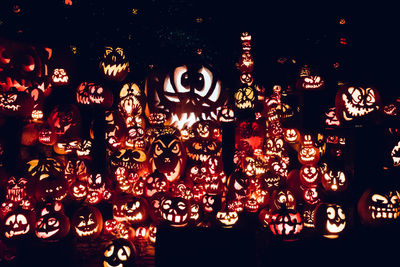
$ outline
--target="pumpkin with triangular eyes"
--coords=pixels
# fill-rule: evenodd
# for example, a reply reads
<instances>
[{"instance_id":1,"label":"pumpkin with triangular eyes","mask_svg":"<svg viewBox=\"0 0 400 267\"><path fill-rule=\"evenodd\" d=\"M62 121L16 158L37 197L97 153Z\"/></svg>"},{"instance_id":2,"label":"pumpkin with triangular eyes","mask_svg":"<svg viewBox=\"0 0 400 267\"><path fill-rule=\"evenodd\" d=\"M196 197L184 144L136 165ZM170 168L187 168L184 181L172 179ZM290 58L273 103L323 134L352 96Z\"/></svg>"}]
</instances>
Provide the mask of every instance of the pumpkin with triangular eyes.
<instances>
[{"instance_id":1,"label":"pumpkin with triangular eyes","mask_svg":"<svg viewBox=\"0 0 400 267\"><path fill-rule=\"evenodd\" d=\"M23 209L20 207L12 211L11 211L5 215L1 223L2 227L2 232L4 237L9 240L19 240L33 232L34 228L35 216L35 212L30 210Z\"/></svg>"},{"instance_id":2,"label":"pumpkin with triangular eyes","mask_svg":"<svg viewBox=\"0 0 400 267\"><path fill-rule=\"evenodd\" d=\"M126 239L122 238L118 238L113 240L107 245L103 254L103 267L114 267L135 266L136 254L136 248L132 242Z\"/></svg>"},{"instance_id":3,"label":"pumpkin with triangular eyes","mask_svg":"<svg viewBox=\"0 0 400 267\"><path fill-rule=\"evenodd\" d=\"M153 172L157 169L160 173L164 174L169 182L173 182L179 179L183 173L186 165L186 151L180 139L176 135L172 134L164 134L157 137L153 142L150 148L149 153L149 162L151 166L151 169Z\"/></svg>"}]
</instances>

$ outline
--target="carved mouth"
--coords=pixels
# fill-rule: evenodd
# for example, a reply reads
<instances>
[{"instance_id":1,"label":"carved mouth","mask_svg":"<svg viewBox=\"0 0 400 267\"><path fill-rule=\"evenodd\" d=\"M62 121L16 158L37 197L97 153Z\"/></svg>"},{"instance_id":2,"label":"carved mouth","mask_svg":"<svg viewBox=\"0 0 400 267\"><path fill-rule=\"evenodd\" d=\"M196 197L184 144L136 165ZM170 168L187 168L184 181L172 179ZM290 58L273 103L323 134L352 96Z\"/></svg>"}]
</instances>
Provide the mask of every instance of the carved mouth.
<instances>
[{"instance_id":1,"label":"carved mouth","mask_svg":"<svg viewBox=\"0 0 400 267\"><path fill-rule=\"evenodd\" d=\"M345 222L341 223L338 225L337 225L333 223L329 223L331 222L327 221L327 225L326 225L328 230L329 230L330 233L334 233L335 234L339 233L343 231L346 225L346 223Z\"/></svg>"},{"instance_id":2,"label":"carved mouth","mask_svg":"<svg viewBox=\"0 0 400 267\"><path fill-rule=\"evenodd\" d=\"M79 236L84 237L89 236L93 234L98 231L98 226L96 226L95 229L87 231L85 231L81 230L76 227L75 228L76 231Z\"/></svg>"},{"instance_id":3,"label":"carved mouth","mask_svg":"<svg viewBox=\"0 0 400 267\"><path fill-rule=\"evenodd\" d=\"M138 214L131 216L133 215L126 215L126 218L130 221L140 221L144 218L143 217L142 213L139 212Z\"/></svg>"},{"instance_id":4,"label":"carved mouth","mask_svg":"<svg viewBox=\"0 0 400 267\"><path fill-rule=\"evenodd\" d=\"M393 161L393 166L397 167L398 166L400 165L400 141L399 141L396 146L394 146L391 152L391 156Z\"/></svg>"},{"instance_id":5,"label":"carved mouth","mask_svg":"<svg viewBox=\"0 0 400 267\"><path fill-rule=\"evenodd\" d=\"M375 219L395 219L400 216L400 212L398 208L383 208L372 206L370 206L368 207L371 212L372 218Z\"/></svg>"},{"instance_id":6,"label":"carved mouth","mask_svg":"<svg viewBox=\"0 0 400 267\"><path fill-rule=\"evenodd\" d=\"M171 115L171 124L181 130L185 127L190 127L196 122L201 120L199 119L208 120L217 120L217 118L216 111L213 111L209 112L202 112L199 116L194 113L196 112L183 113L179 114L172 112Z\"/></svg>"},{"instance_id":7,"label":"carved mouth","mask_svg":"<svg viewBox=\"0 0 400 267\"><path fill-rule=\"evenodd\" d=\"M105 261L103 262L104 266L105 267L123 267L123 264L121 263L117 265L111 265Z\"/></svg>"},{"instance_id":8,"label":"carved mouth","mask_svg":"<svg viewBox=\"0 0 400 267\"><path fill-rule=\"evenodd\" d=\"M56 229L52 231L47 231L43 229L40 229L36 231L36 234L38 238L42 238L45 239L50 237L56 234L59 230L60 229Z\"/></svg>"},{"instance_id":9,"label":"carved mouth","mask_svg":"<svg viewBox=\"0 0 400 267\"><path fill-rule=\"evenodd\" d=\"M104 102L104 97L98 96L89 96L89 98L91 102L96 104L100 104Z\"/></svg>"},{"instance_id":10,"label":"carved mouth","mask_svg":"<svg viewBox=\"0 0 400 267\"><path fill-rule=\"evenodd\" d=\"M110 65L107 64L107 65L103 62L102 61L101 66L105 75L111 76L115 76L121 72L126 70L128 68L129 64L128 62L122 64L114 65L116 64Z\"/></svg>"},{"instance_id":11,"label":"carved mouth","mask_svg":"<svg viewBox=\"0 0 400 267\"><path fill-rule=\"evenodd\" d=\"M7 232L5 232L5 234L6 238L10 238L16 235L23 235L27 233L30 229L29 225L26 225L28 226L24 229L22 230L11 230Z\"/></svg>"},{"instance_id":12,"label":"carved mouth","mask_svg":"<svg viewBox=\"0 0 400 267\"><path fill-rule=\"evenodd\" d=\"M363 116L374 111L375 108L373 107L366 108L364 107L358 107L352 104L351 101L348 100L347 95L343 94L342 96L343 102L344 100L346 110L344 112L343 110L343 115L345 119L345 120L349 121L353 119L354 117L358 117ZM346 115L349 114L349 116Z\"/></svg>"},{"instance_id":13,"label":"carved mouth","mask_svg":"<svg viewBox=\"0 0 400 267\"><path fill-rule=\"evenodd\" d=\"M178 215L171 214L167 214L163 213L162 215L164 219L168 221L173 223L180 224L185 223L188 215L186 214L182 216Z\"/></svg>"}]
</instances>

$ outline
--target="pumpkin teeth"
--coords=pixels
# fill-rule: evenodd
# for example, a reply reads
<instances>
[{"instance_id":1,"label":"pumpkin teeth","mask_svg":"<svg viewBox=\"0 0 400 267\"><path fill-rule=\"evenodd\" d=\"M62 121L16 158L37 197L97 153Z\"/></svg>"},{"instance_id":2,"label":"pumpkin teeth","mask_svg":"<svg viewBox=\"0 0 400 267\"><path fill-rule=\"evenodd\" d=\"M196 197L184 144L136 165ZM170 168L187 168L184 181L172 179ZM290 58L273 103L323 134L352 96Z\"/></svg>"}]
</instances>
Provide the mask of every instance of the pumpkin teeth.
<instances>
[{"instance_id":1,"label":"pumpkin teeth","mask_svg":"<svg viewBox=\"0 0 400 267\"><path fill-rule=\"evenodd\" d=\"M357 107L351 103L348 99L347 95L343 94L342 97L343 101L344 101L347 112L353 117L356 117L363 116L373 111L374 111L375 108L372 107L368 108L361 107ZM343 112L343 116L344 115L346 120L351 120L352 118L347 117L346 112Z\"/></svg>"},{"instance_id":2,"label":"pumpkin teeth","mask_svg":"<svg viewBox=\"0 0 400 267\"><path fill-rule=\"evenodd\" d=\"M103 63L102 61L101 66L103 68L104 74L108 75L109 76L115 76L119 73L125 70L129 65L128 61L127 63L126 63L115 65L116 64L110 65L105 65L104 61Z\"/></svg>"}]
</instances>

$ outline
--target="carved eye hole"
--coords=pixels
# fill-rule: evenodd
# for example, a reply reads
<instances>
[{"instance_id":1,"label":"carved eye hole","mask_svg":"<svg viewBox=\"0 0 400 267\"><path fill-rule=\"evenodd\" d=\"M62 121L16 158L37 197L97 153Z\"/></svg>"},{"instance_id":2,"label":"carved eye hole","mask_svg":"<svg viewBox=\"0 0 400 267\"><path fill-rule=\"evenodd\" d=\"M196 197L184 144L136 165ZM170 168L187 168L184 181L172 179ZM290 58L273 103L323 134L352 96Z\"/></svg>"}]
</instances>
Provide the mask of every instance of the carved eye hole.
<instances>
[{"instance_id":1,"label":"carved eye hole","mask_svg":"<svg viewBox=\"0 0 400 267\"><path fill-rule=\"evenodd\" d=\"M179 150L179 145L176 143L173 147L171 151L173 151L171 152L175 154L179 153L180 149Z\"/></svg>"},{"instance_id":2,"label":"carved eye hole","mask_svg":"<svg viewBox=\"0 0 400 267\"><path fill-rule=\"evenodd\" d=\"M366 102L367 105L373 105L375 102L375 95L373 90L371 89L367 89L367 93Z\"/></svg>"},{"instance_id":3,"label":"carved eye hole","mask_svg":"<svg viewBox=\"0 0 400 267\"><path fill-rule=\"evenodd\" d=\"M23 70L27 72L31 72L35 69L35 65L33 57L29 55L27 55L22 65Z\"/></svg>"},{"instance_id":4,"label":"carved eye hole","mask_svg":"<svg viewBox=\"0 0 400 267\"><path fill-rule=\"evenodd\" d=\"M327 215L328 219L333 220L335 217L336 213L334 208L332 207L328 207L326 213L327 211Z\"/></svg>"},{"instance_id":5,"label":"carved eye hole","mask_svg":"<svg viewBox=\"0 0 400 267\"><path fill-rule=\"evenodd\" d=\"M386 198L383 196L378 194L374 194L371 198L372 201L375 202L383 204L387 204L388 202L387 198Z\"/></svg>"},{"instance_id":6,"label":"carved eye hole","mask_svg":"<svg viewBox=\"0 0 400 267\"><path fill-rule=\"evenodd\" d=\"M114 246L110 246L110 248L106 250L105 249L104 255L107 257L111 257L114 251Z\"/></svg>"}]
</instances>

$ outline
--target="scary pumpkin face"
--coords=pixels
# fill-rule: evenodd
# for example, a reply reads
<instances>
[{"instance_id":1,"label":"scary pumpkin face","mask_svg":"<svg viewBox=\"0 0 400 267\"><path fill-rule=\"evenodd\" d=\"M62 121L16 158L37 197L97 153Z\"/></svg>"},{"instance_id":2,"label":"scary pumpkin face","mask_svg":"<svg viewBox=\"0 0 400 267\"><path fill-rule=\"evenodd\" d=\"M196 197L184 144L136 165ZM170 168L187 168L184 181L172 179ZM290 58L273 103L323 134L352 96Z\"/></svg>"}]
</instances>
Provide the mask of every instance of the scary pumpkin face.
<instances>
[{"instance_id":1,"label":"scary pumpkin face","mask_svg":"<svg viewBox=\"0 0 400 267\"><path fill-rule=\"evenodd\" d=\"M134 265L136 256L136 249L132 242L126 239L122 238L118 238L111 241L112 242L106 246L103 256L103 267L121 267Z\"/></svg>"},{"instance_id":2,"label":"scary pumpkin face","mask_svg":"<svg viewBox=\"0 0 400 267\"><path fill-rule=\"evenodd\" d=\"M320 203L317 207L315 213L315 226L317 231L325 237L330 239L334 239L339 237L345 230L348 220L348 219L344 210L341 206L337 204L327 203Z\"/></svg>"},{"instance_id":3,"label":"scary pumpkin face","mask_svg":"<svg viewBox=\"0 0 400 267\"><path fill-rule=\"evenodd\" d=\"M130 71L129 65L129 61L127 57L123 48L110 46L105 46L104 54L99 63L100 71L104 78L108 80L118 81L120 82L126 78Z\"/></svg>"},{"instance_id":4,"label":"scary pumpkin face","mask_svg":"<svg viewBox=\"0 0 400 267\"><path fill-rule=\"evenodd\" d=\"M151 169L153 172L157 169L159 172L164 174L169 182L173 182L180 178L184 170L186 162L186 152L184 147L182 143L178 137L172 134L165 134L157 137L153 142L150 148L149 153L149 162L151 166Z\"/></svg>"},{"instance_id":5,"label":"scary pumpkin face","mask_svg":"<svg viewBox=\"0 0 400 267\"><path fill-rule=\"evenodd\" d=\"M25 91L25 89L32 86L48 75L47 70L47 63L51 56L52 52L51 48L37 47L31 46L31 45L15 41L12 41L1 38L0 41L0 87L2 87L4 91L8 91L12 88L15 88L19 91Z\"/></svg>"},{"instance_id":6,"label":"scary pumpkin face","mask_svg":"<svg viewBox=\"0 0 400 267\"><path fill-rule=\"evenodd\" d=\"M91 206L82 206L74 213L71 220L71 224L75 234L78 239L93 239L99 236L102 230L103 226L103 218L101 213L97 207Z\"/></svg>"},{"instance_id":7,"label":"scary pumpkin face","mask_svg":"<svg viewBox=\"0 0 400 267\"><path fill-rule=\"evenodd\" d=\"M177 66L165 75L155 72L147 79L147 91L150 97L149 102L150 106L150 110L155 109L166 109L170 114L170 124L180 129L187 127L191 127L193 123L201 119L208 120L217 120L217 108L224 104L226 97L223 92L221 83L215 70L211 66L198 62L192 62L194 63Z\"/></svg>"},{"instance_id":8,"label":"scary pumpkin face","mask_svg":"<svg viewBox=\"0 0 400 267\"><path fill-rule=\"evenodd\" d=\"M0 114L11 116L22 116L26 117L32 115L34 104L33 100L30 95L24 92L19 92L12 91L8 92L0 92Z\"/></svg>"},{"instance_id":9,"label":"scary pumpkin face","mask_svg":"<svg viewBox=\"0 0 400 267\"><path fill-rule=\"evenodd\" d=\"M330 107L326 113L325 111L325 124L327 128L330 128L340 126L340 122L336 114L336 108L334 107Z\"/></svg>"},{"instance_id":10,"label":"scary pumpkin face","mask_svg":"<svg viewBox=\"0 0 400 267\"><path fill-rule=\"evenodd\" d=\"M51 157L42 157L44 158L33 159L29 161L28 161L26 165L28 174L29 174L35 179L40 180L45 179L50 176L60 176L64 170L63 165L61 161L55 158Z\"/></svg>"},{"instance_id":11,"label":"scary pumpkin face","mask_svg":"<svg viewBox=\"0 0 400 267\"><path fill-rule=\"evenodd\" d=\"M281 238L285 241L290 241L298 239L299 234L302 232L303 226L302 218L300 213L295 210L285 209L280 209L270 214L269 223L269 228L273 234L277 237Z\"/></svg>"},{"instance_id":12,"label":"scary pumpkin face","mask_svg":"<svg viewBox=\"0 0 400 267\"><path fill-rule=\"evenodd\" d=\"M67 136L74 135L78 129L80 122L80 114L79 110L76 105L70 104L64 105L58 105L54 107L50 114L48 118L48 123L58 136Z\"/></svg>"},{"instance_id":13,"label":"scary pumpkin face","mask_svg":"<svg viewBox=\"0 0 400 267\"><path fill-rule=\"evenodd\" d=\"M42 144L51 146L55 144L57 140L57 135L54 130L52 130L50 126L47 124L45 125L43 125L38 134L38 141Z\"/></svg>"},{"instance_id":14,"label":"scary pumpkin face","mask_svg":"<svg viewBox=\"0 0 400 267\"><path fill-rule=\"evenodd\" d=\"M149 213L149 207L148 203L146 199L141 197L136 197L134 196L126 200L125 214L125 218L131 225L135 226L140 224L146 221L148 217Z\"/></svg>"},{"instance_id":15,"label":"scary pumpkin face","mask_svg":"<svg viewBox=\"0 0 400 267\"><path fill-rule=\"evenodd\" d=\"M369 188L364 191L359 200L357 206L357 210L360 217L362 223L369 226L377 227L390 224L397 220L400 214L399 199L400 195L398 191L393 189Z\"/></svg>"},{"instance_id":16,"label":"scary pumpkin face","mask_svg":"<svg viewBox=\"0 0 400 267\"><path fill-rule=\"evenodd\" d=\"M28 210L18 209L14 210L16 211L12 211L6 214L3 220L2 226L4 235L5 238L11 240L16 240L31 233L33 231L34 219L34 212Z\"/></svg>"},{"instance_id":17,"label":"scary pumpkin face","mask_svg":"<svg viewBox=\"0 0 400 267\"><path fill-rule=\"evenodd\" d=\"M367 87L368 88L349 86L343 86L337 92L335 100L336 114L340 121L347 123L354 120L358 122L367 115L372 114L376 110L378 110L381 106L381 99L379 93L375 88Z\"/></svg>"},{"instance_id":18,"label":"scary pumpkin face","mask_svg":"<svg viewBox=\"0 0 400 267\"><path fill-rule=\"evenodd\" d=\"M77 88L76 97L77 103L84 105L97 105L109 108L113 103L113 96L112 92L108 89L101 85L90 82L81 82Z\"/></svg>"},{"instance_id":19,"label":"scary pumpkin face","mask_svg":"<svg viewBox=\"0 0 400 267\"><path fill-rule=\"evenodd\" d=\"M325 85L325 81L321 78L321 76L316 75L314 76L303 76L299 78L296 84L296 88L300 90L319 90L323 89Z\"/></svg>"},{"instance_id":20,"label":"scary pumpkin face","mask_svg":"<svg viewBox=\"0 0 400 267\"><path fill-rule=\"evenodd\" d=\"M186 226L189 221L190 217L190 206L189 202L185 199L180 197L171 197L167 196L160 202L160 212L164 222L172 226L177 227L181 227Z\"/></svg>"},{"instance_id":21,"label":"scary pumpkin face","mask_svg":"<svg viewBox=\"0 0 400 267\"><path fill-rule=\"evenodd\" d=\"M6 189L7 187L7 192L6 199L10 200L14 202L21 202L27 195L27 191L28 179L27 179L23 177L17 178L13 176L12 176L8 179Z\"/></svg>"},{"instance_id":22,"label":"scary pumpkin face","mask_svg":"<svg viewBox=\"0 0 400 267\"><path fill-rule=\"evenodd\" d=\"M136 173L140 175L147 172L147 166L146 162L147 158L145 151L138 149L120 149L120 150L113 152L110 157L110 162L111 166L115 171L119 167L125 168L128 172L132 172Z\"/></svg>"},{"instance_id":23,"label":"scary pumpkin face","mask_svg":"<svg viewBox=\"0 0 400 267\"><path fill-rule=\"evenodd\" d=\"M248 87L242 87L238 89L237 90L234 94L235 105L236 109L240 110L253 109L255 105L256 97L256 92L254 88L250 86L246 86Z\"/></svg>"}]
</instances>

